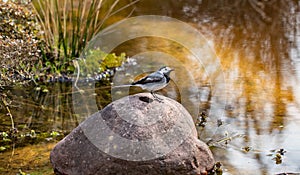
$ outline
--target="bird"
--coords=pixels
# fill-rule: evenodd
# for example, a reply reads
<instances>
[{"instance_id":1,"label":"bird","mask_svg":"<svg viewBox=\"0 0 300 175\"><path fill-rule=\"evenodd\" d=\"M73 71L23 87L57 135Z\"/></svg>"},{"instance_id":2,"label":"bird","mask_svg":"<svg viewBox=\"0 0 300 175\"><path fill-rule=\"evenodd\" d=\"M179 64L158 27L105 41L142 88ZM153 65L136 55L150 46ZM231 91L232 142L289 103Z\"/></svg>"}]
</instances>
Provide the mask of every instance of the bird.
<instances>
[{"instance_id":1,"label":"bird","mask_svg":"<svg viewBox=\"0 0 300 175\"><path fill-rule=\"evenodd\" d=\"M150 92L156 100L161 101L161 99L155 95L155 91L157 91L166 87L170 81L170 73L175 70L167 66L163 66L155 72L152 73L134 82L129 85L114 86L117 87L125 87L136 86L141 88Z\"/></svg>"}]
</instances>

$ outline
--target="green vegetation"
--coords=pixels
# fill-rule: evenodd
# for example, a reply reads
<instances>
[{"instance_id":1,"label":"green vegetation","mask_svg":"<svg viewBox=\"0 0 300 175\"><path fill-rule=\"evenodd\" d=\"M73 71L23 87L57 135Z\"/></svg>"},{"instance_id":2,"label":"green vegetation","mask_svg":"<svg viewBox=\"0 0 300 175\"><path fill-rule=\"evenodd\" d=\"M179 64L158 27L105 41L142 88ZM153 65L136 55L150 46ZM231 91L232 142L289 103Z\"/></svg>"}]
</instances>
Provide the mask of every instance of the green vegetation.
<instances>
[{"instance_id":1,"label":"green vegetation","mask_svg":"<svg viewBox=\"0 0 300 175\"><path fill-rule=\"evenodd\" d=\"M0 152L3 152L11 149L15 147L25 146L30 144L34 144L44 142L46 143L51 142L57 142L57 141L62 139L65 135L65 134L59 131L41 132L37 132L34 130L27 128L26 130L22 130L21 132L16 129L13 130L0 132Z\"/></svg>"},{"instance_id":2,"label":"green vegetation","mask_svg":"<svg viewBox=\"0 0 300 175\"><path fill-rule=\"evenodd\" d=\"M136 0L128 4L121 6L119 0L114 1L106 0L82 0L84 1L76 0L33 0L32 3L33 7L37 13L38 20L44 32L43 35L46 45L43 51L44 57L44 62L46 67L51 69L51 72L59 73L64 72L72 72L72 60L79 57L81 53L86 46L89 40L91 40L103 27L106 21L114 15L129 7L139 0ZM44 54L51 53L51 56Z\"/></svg>"},{"instance_id":3,"label":"green vegetation","mask_svg":"<svg viewBox=\"0 0 300 175\"><path fill-rule=\"evenodd\" d=\"M81 75L85 76L89 76L86 74L94 75L98 75L105 71L105 70L110 69L121 66L123 62L126 58L126 54L124 53L123 53L119 56L114 55L116 54L108 54L104 52L99 49L94 49L96 50L90 50L85 53L85 55L86 55L84 60L79 60L80 71Z\"/></svg>"},{"instance_id":4,"label":"green vegetation","mask_svg":"<svg viewBox=\"0 0 300 175\"><path fill-rule=\"evenodd\" d=\"M115 21L117 18L111 20L116 14L123 13L129 13L122 10L130 8L139 0L128 1L130 3L125 4L119 0L114 1L110 0L33 0L32 2L27 0L10 0L4 1L0 0L0 38L1 42L0 49L0 79L1 77L0 87L9 86L19 84L24 84L31 82L47 81L51 78L73 74L75 69L73 62L74 59L79 57L89 41L92 38L103 28L108 20ZM108 53L104 63L100 63L101 67L100 70L105 71L107 67L112 67L111 62L119 60L116 55ZM94 52L101 52L101 48ZM119 63L114 66L122 65ZM108 62L109 65L103 65ZM119 58L123 59L124 55Z\"/></svg>"},{"instance_id":5,"label":"green vegetation","mask_svg":"<svg viewBox=\"0 0 300 175\"><path fill-rule=\"evenodd\" d=\"M123 52L120 56L110 53L104 53L99 47L85 52L85 60L73 61L80 56L91 38L97 34L104 26L107 20L119 13L123 13L123 9L131 8L131 6L139 0L130 1L130 3L125 4L119 0L44 0L10 0L4 1L0 0L0 100L0 111L8 115L0 115L6 119L10 118L11 125L7 125L1 129L0 138L1 147L0 151L5 151L13 146L22 146L25 142L34 143L59 137L64 135L54 132L41 132L29 128L25 129L20 127L19 123L13 124L16 117L11 109L15 109L12 92L10 92L10 88L17 85L21 87L33 82L38 95L40 91L46 95L49 91L45 82L51 81L60 77L66 77L70 79L75 71L75 62L79 65L82 75L91 76L99 75L104 78L102 82L97 83L101 86L107 86L108 82L107 77L110 77L112 69L121 66L126 56ZM110 97L105 90L105 97ZM68 93L62 89L62 93Z\"/></svg>"},{"instance_id":6,"label":"green vegetation","mask_svg":"<svg viewBox=\"0 0 300 175\"><path fill-rule=\"evenodd\" d=\"M32 72L34 72L38 69L41 64L40 60L41 56L41 47L42 43L40 26L36 21L35 14L31 10L29 4L8 2L6 3L0 1L0 68L0 86L7 86L13 83L20 83L22 84L24 79L30 79Z\"/></svg>"},{"instance_id":7,"label":"green vegetation","mask_svg":"<svg viewBox=\"0 0 300 175\"><path fill-rule=\"evenodd\" d=\"M0 0L0 118L2 123L0 131L0 152L6 159L0 162L0 173L29 174L52 174L52 169L48 160L50 151L54 143L61 139L69 132L71 127L69 123L79 124L71 110L71 94L69 84L58 83L54 85L47 83L62 77L71 81L77 65L80 69L81 76L103 77L96 80L101 80L96 83L97 99L100 99L99 107L105 106L110 100L109 78L114 68L121 66L126 57L124 53L117 55L113 53L105 53L99 48L85 51L85 60L78 58L82 53L90 40L106 25L108 20L115 21L123 18L113 17L121 12L123 17L131 14L129 8L139 0L126 1L114 0L10 0ZM52 145L43 150L43 154L27 151L40 144ZM32 90L25 91L34 94L18 93L18 89L28 89L26 85L33 85ZM47 123L59 122L58 126L48 127ZM28 109L20 109L26 102ZM23 153L27 154L17 158L11 158ZM34 162L35 167L32 171L32 162ZM41 123L33 125L39 119ZM52 114L45 117L43 113ZM54 90L49 86L56 86ZM32 96L32 100L26 96ZM62 126L68 125L67 129ZM127 8L127 12L122 11ZM41 161L36 157L40 157Z\"/></svg>"}]
</instances>

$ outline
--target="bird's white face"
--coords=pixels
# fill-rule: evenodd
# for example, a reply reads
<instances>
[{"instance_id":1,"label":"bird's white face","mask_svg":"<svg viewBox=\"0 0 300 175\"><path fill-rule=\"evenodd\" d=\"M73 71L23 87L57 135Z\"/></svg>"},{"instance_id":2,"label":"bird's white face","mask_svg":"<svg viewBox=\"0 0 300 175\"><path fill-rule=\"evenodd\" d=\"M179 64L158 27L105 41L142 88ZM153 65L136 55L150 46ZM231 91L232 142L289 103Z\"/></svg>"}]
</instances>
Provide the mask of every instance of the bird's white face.
<instances>
[{"instance_id":1,"label":"bird's white face","mask_svg":"<svg viewBox=\"0 0 300 175\"><path fill-rule=\"evenodd\" d=\"M159 69L160 72L164 74L169 75L172 70L173 72L173 69L172 68L165 66L167 67L163 67Z\"/></svg>"}]
</instances>

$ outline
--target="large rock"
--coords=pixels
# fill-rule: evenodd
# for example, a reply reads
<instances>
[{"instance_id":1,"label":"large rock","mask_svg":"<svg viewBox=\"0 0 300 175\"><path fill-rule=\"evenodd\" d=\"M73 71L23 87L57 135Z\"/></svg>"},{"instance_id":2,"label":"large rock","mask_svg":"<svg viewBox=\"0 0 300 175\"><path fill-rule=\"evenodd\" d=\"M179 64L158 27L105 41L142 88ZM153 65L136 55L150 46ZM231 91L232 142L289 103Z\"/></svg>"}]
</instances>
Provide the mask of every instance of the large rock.
<instances>
[{"instance_id":1,"label":"large rock","mask_svg":"<svg viewBox=\"0 0 300 175\"><path fill-rule=\"evenodd\" d=\"M190 115L181 104L169 98L163 96L159 96L163 101L153 100L152 94L146 93L142 93L120 99L113 102L99 112L94 114L83 122L55 146L50 155L53 167L56 174L71 175L139 175L163 175L204 174L214 166L214 160L211 152L206 144L197 139L197 133Z\"/></svg>"}]
</instances>

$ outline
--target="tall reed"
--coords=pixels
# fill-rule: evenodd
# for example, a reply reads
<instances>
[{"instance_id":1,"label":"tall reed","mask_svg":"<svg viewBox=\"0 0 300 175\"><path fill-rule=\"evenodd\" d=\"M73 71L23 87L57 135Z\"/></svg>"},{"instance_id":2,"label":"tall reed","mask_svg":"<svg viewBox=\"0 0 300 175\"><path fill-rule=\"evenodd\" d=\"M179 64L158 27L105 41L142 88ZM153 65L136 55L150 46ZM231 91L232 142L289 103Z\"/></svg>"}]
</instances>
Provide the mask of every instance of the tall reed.
<instances>
[{"instance_id":1,"label":"tall reed","mask_svg":"<svg viewBox=\"0 0 300 175\"><path fill-rule=\"evenodd\" d=\"M121 5L120 0L33 0L32 3L33 7L37 13L38 19L44 32L44 39L51 53L55 53L57 58L63 58L64 62L76 57L78 57L90 39L100 31L104 24L109 18L134 4L140 0L127 1L129 2L125 5Z\"/></svg>"}]
</instances>

